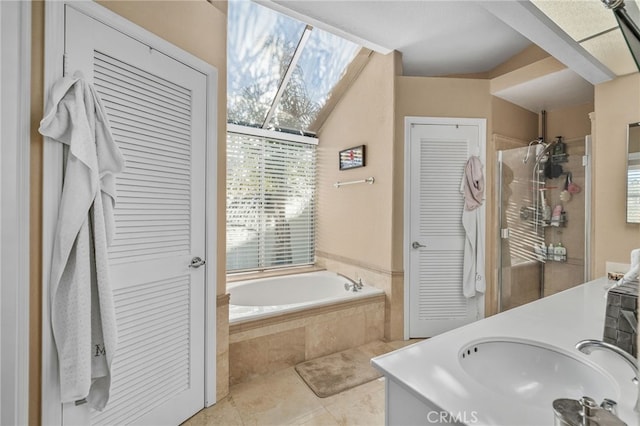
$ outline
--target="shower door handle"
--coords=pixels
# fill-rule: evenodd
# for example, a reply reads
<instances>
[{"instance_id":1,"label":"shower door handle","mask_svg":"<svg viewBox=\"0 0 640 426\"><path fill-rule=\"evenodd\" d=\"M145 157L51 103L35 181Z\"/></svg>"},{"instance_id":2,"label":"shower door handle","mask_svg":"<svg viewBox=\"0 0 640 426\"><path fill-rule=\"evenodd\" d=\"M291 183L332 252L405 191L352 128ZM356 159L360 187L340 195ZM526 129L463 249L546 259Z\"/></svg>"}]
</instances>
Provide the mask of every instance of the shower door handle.
<instances>
[{"instance_id":1,"label":"shower door handle","mask_svg":"<svg viewBox=\"0 0 640 426\"><path fill-rule=\"evenodd\" d=\"M416 241L415 240L412 244L412 248L414 249L418 249L424 247L426 247L426 245L423 245Z\"/></svg>"},{"instance_id":2,"label":"shower door handle","mask_svg":"<svg viewBox=\"0 0 640 426\"><path fill-rule=\"evenodd\" d=\"M203 259L197 256L193 258L188 266L188 267L193 268L198 268L206 263Z\"/></svg>"}]
</instances>

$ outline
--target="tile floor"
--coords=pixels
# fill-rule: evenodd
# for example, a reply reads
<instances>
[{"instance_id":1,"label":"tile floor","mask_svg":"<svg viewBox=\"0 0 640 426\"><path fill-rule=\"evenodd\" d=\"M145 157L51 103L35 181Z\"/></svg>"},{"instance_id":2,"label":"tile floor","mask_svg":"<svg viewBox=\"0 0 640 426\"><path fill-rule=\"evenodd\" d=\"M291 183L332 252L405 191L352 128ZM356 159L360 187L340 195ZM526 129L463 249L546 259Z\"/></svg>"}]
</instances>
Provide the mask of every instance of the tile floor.
<instances>
[{"instance_id":1,"label":"tile floor","mask_svg":"<svg viewBox=\"0 0 640 426\"><path fill-rule=\"evenodd\" d=\"M229 395L210 408L201 411L182 425L185 426L211 426L215 425L234 426L277 426L284 425L315 426L358 425L369 426L384 425L384 379L380 378L343 392L326 398L319 398L313 393L299 376L293 367L232 386ZM394 350L417 341L408 341L386 342Z\"/></svg>"}]
</instances>

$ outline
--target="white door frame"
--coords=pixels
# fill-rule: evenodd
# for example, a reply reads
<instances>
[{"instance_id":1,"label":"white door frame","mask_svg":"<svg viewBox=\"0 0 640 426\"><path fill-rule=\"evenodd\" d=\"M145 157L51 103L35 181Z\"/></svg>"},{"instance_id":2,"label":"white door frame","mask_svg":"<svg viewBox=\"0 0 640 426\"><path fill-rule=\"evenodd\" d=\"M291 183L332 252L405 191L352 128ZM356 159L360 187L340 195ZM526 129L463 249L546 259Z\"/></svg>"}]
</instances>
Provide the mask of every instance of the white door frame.
<instances>
[{"instance_id":1,"label":"white door frame","mask_svg":"<svg viewBox=\"0 0 640 426\"><path fill-rule=\"evenodd\" d=\"M30 194L30 148L31 2L0 2L0 145L0 233L0 348L0 424L13 424L22 425L28 423L29 400L29 317L30 258L29 254Z\"/></svg>"},{"instance_id":2,"label":"white door frame","mask_svg":"<svg viewBox=\"0 0 640 426\"><path fill-rule=\"evenodd\" d=\"M216 320L217 218L217 70L211 65L94 2L45 0L45 94L63 74L64 38L65 27L64 8L69 6L206 75L207 83L207 116L213 118L207 121L206 140L206 172L205 255L207 259L205 277L205 407L216 403ZM51 328L49 304L49 278L58 208L61 194L63 171L63 152L62 145L45 138L43 168L43 250L42 349L42 425L62 425L62 407L59 389L58 363ZM45 106L49 96L45 95Z\"/></svg>"},{"instance_id":3,"label":"white door frame","mask_svg":"<svg viewBox=\"0 0 640 426\"><path fill-rule=\"evenodd\" d=\"M411 198L411 129L412 125L467 125L479 127L479 139L480 151L478 154L482 161L486 163L486 136L487 120L483 118L467 118L433 117L406 116L404 120L404 207L403 244L404 291L404 340L409 339L410 314L409 310L410 304L410 257L408 249L411 243L411 218L410 214ZM484 297L481 297L479 309L483 317L484 315ZM486 227L486 219L484 214L481 214L481 223Z\"/></svg>"}]
</instances>

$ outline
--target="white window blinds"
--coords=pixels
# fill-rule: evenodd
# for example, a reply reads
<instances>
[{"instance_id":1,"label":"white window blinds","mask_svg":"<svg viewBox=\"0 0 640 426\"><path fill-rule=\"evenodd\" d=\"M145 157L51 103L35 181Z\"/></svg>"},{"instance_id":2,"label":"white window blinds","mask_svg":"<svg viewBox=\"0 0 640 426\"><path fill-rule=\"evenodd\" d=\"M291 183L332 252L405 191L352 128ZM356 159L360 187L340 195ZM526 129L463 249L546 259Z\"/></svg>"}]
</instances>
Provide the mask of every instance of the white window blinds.
<instances>
[{"instance_id":1,"label":"white window blinds","mask_svg":"<svg viewBox=\"0 0 640 426\"><path fill-rule=\"evenodd\" d=\"M636 160L630 158L627 174L627 222L632 223L636 223L640 222L640 157Z\"/></svg>"},{"instance_id":2,"label":"white window blinds","mask_svg":"<svg viewBox=\"0 0 640 426\"><path fill-rule=\"evenodd\" d=\"M316 145L285 141L228 132L227 140L227 272L265 269L310 264L314 262L315 235Z\"/></svg>"}]
</instances>

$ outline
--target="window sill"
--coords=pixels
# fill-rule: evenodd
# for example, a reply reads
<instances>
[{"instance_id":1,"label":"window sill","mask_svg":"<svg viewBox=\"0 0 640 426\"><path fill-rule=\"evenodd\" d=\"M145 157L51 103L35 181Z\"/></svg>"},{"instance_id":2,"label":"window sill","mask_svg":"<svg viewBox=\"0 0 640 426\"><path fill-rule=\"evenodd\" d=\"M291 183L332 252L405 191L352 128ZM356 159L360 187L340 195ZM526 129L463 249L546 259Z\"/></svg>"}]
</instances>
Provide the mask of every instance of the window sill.
<instances>
[{"instance_id":1,"label":"window sill","mask_svg":"<svg viewBox=\"0 0 640 426\"><path fill-rule=\"evenodd\" d=\"M283 276L317 271L326 270L315 265L308 265L306 266L302 266L270 270L251 272L230 273L226 275L226 283L228 284L241 281L279 276Z\"/></svg>"}]
</instances>

